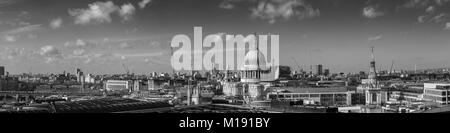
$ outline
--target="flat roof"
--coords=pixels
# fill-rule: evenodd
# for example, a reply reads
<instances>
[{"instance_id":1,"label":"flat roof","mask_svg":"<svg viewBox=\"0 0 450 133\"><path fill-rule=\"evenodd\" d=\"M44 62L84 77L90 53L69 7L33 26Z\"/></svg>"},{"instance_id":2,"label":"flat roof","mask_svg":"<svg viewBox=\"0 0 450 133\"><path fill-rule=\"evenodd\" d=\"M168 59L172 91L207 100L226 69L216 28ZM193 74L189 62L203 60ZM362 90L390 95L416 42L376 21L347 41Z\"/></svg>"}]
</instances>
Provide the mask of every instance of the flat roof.
<instances>
[{"instance_id":1,"label":"flat roof","mask_svg":"<svg viewBox=\"0 0 450 133\"><path fill-rule=\"evenodd\" d=\"M348 91L347 87L276 87L273 89L285 90L289 92L290 93L329 93L344 92L348 92Z\"/></svg>"}]
</instances>

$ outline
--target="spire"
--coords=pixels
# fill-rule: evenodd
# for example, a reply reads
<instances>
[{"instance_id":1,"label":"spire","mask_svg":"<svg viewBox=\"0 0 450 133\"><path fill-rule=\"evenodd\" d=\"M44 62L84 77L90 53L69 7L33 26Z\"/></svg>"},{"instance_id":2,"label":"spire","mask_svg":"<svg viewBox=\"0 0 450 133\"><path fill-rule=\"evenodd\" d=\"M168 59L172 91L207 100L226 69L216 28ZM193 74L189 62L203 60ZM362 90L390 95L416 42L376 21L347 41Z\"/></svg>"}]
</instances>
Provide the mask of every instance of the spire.
<instances>
[{"instance_id":1,"label":"spire","mask_svg":"<svg viewBox=\"0 0 450 133\"><path fill-rule=\"evenodd\" d=\"M371 60L374 61L375 61L374 52L374 46L372 46L371 49Z\"/></svg>"}]
</instances>

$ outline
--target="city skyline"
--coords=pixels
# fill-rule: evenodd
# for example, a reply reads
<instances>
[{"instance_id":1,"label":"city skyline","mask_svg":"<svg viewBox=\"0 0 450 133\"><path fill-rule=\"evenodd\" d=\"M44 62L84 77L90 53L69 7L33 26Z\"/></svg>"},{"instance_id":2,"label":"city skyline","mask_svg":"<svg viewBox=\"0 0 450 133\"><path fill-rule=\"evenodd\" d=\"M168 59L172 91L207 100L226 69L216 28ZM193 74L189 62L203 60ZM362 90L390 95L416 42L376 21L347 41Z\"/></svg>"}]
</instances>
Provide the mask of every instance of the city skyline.
<instances>
[{"instance_id":1,"label":"city skyline","mask_svg":"<svg viewBox=\"0 0 450 133\"><path fill-rule=\"evenodd\" d=\"M30 71L34 73L59 73L80 68L89 73L124 73L123 63L134 73L171 72L169 42L174 35L181 34L193 35L193 26L203 26L203 37L209 34L239 34L248 35L254 32L280 34L280 65L287 65L296 71L297 65L292 58L298 62L304 70L309 71L310 65L321 64L332 72L351 72L368 71L369 65L370 47L374 45L377 68L388 69L394 59L394 69L413 70L415 65L418 69L448 67L450 60L447 52L450 47L448 15L450 11L448 0L426 0L422 1L406 0L391 1L387 0L313 0L272 0L264 1L248 0L198 0L190 1L168 0L84 0L80 1L44 0L37 1L27 0L0 0L0 66L6 66L6 70L13 74L21 73Z\"/></svg>"}]
</instances>

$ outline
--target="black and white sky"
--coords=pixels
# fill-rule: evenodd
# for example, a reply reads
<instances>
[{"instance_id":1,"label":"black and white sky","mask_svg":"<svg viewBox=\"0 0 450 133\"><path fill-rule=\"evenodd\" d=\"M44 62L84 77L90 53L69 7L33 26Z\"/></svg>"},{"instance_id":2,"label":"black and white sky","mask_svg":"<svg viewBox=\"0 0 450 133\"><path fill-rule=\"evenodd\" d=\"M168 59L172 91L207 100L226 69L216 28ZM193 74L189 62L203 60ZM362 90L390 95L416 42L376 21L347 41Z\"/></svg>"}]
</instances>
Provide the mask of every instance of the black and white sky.
<instances>
[{"instance_id":1,"label":"black and white sky","mask_svg":"<svg viewBox=\"0 0 450 133\"><path fill-rule=\"evenodd\" d=\"M305 69L309 69L309 65L322 64L333 72L356 72L368 70L369 56L369 48L374 45L377 68L388 69L394 59L394 69L413 69L416 64L418 69L425 68L447 67L450 62L450 0L0 0L0 66L6 66L7 71L14 73L32 72L37 73L59 73L65 70L69 72L81 67L86 73L124 73L122 64L126 64L133 73L171 72L169 43L173 36L180 34L193 35L193 26L202 26L204 36L210 34L240 34L247 35L255 32L263 34L280 34L280 64L297 68L295 60Z\"/></svg>"}]
</instances>

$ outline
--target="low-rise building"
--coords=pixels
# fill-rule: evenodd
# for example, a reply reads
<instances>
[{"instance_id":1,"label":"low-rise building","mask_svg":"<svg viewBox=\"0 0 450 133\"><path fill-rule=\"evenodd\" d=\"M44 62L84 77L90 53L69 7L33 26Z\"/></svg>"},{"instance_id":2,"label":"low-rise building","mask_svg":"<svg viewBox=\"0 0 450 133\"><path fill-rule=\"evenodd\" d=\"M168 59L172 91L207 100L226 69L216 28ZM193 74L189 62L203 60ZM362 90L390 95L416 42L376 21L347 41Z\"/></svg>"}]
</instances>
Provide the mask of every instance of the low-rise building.
<instances>
[{"instance_id":1,"label":"low-rise building","mask_svg":"<svg viewBox=\"0 0 450 133\"><path fill-rule=\"evenodd\" d=\"M281 100L296 101L303 100L301 101L306 101L310 104L314 104L326 106L342 106L351 105L352 101L351 103L352 98L351 97L354 92L355 91L350 91L345 87L328 87L330 88L324 87L317 88L315 87L283 87L279 88L271 88L279 91L268 93L267 96L270 100L275 99Z\"/></svg>"},{"instance_id":2,"label":"low-rise building","mask_svg":"<svg viewBox=\"0 0 450 133\"><path fill-rule=\"evenodd\" d=\"M438 104L439 105L447 105L449 104L450 94L449 96L450 88L450 83L424 83L424 88L423 99L425 100L434 102Z\"/></svg>"},{"instance_id":3,"label":"low-rise building","mask_svg":"<svg viewBox=\"0 0 450 133\"><path fill-rule=\"evenodd\" d=\"M124 80L107 80L105 83L105 89L108 91L117 91L130 90L132 85L131 82L132 81Z\"/></svg>"}]
</instances>

